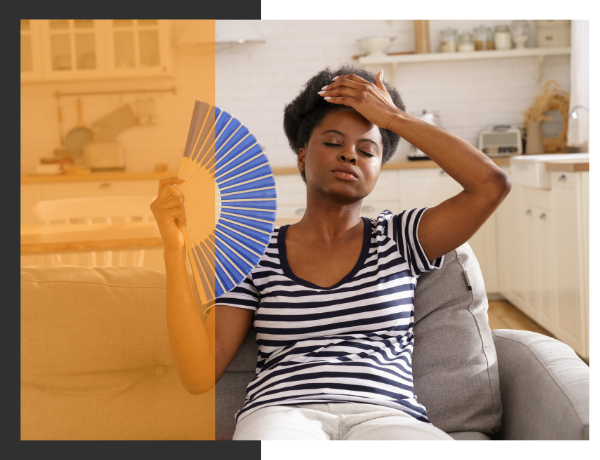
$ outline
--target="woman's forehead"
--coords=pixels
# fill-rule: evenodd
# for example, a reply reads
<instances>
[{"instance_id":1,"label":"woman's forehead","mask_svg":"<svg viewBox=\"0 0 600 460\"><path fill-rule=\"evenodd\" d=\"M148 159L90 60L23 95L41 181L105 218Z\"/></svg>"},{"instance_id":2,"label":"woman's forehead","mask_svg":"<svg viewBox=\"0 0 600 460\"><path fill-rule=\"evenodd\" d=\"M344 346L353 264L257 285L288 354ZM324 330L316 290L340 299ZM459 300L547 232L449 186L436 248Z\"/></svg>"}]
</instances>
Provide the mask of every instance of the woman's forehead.
<instances>
[{"instance_id":1,"label":"woman's forehead","mask_svg":"<svg viewBox=\"0 0 600 460\"><path fill-rule=\"evenodd\" d=\"M378 126L373 124L365 118L359 112L349 107L348 108L338 109L327 114L319 125L314 129L314 134L319 136L327 132L336 132L343 136L350 137L356 136L360 138L369 138L381 143L381 134Z\"/></svg>"}]
</instances>

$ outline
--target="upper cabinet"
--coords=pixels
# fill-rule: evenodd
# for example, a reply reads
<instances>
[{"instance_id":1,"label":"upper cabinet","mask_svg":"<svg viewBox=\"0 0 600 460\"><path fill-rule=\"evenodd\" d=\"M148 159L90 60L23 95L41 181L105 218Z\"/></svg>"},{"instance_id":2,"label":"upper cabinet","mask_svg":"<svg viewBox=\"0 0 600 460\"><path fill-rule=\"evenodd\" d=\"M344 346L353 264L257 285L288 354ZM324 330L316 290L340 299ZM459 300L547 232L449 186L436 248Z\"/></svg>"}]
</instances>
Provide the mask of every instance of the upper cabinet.
<instances>
[{"instance_id":1,"label":"upper cabinet","mask_svg":"<svg viewBox=\"0 0 600 460\"><path fill-rule=\"evenodd\" d=\"M42 75L42 69L40 43L40 21L28 20L21 20L21 80L28 81L40 80Z\"/></svg>"},{"instance_id":2,"label":"upper cabinet","mask_svg":"<svg viewBox=\"0 0 600 460\"><path fill-rule=\"evenodd\" d=\"M21 81L63 81L142 77L147 76L171 76L169 48L168 25L165 20L21 20Z\"/></svg>"},{"instance_id":3,"label":"upper cabinet","mask_svg":"<svg viewBox=\"0 0 600 460\"><path fill-rule=\"evenodd\" d=\"M106 71L102 21L98 20L40 20L41 29L42 75L43 80L72 80L101 78L106 75Z\"/></svg>"},{"instance_id":4,"label":"upper cabinet","mask_svg":"<svg viewBox=\"0 0 600 460\"><path fill-rule=\"evenodd\" d=\"M147 20L110 20L104 21L106 38L107 54L107 74L111 77L168 75L170 65L169 58L168 28L165 21Z\"/></svg>"}]
</instances>

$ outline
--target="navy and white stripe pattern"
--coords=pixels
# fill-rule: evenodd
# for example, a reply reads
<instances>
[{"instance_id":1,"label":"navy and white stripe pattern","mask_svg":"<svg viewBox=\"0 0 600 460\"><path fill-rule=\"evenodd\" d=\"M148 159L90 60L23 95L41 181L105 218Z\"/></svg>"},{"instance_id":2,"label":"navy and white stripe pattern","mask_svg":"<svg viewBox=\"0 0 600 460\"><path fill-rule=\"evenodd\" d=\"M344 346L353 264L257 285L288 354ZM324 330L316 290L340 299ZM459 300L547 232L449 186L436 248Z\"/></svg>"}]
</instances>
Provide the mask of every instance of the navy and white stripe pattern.
<instances>
[{"instance_id":1,"label":"navy and white stripe pattern","mask_svg":"<svg viewBox=\"0 0 600 460\"><path fill-rule=\"evenodd\" d=\"M414 311L414 294L417 278L423 273L442 266L443 256L429 263L417 237L418 223L426 208L416 208L396 215L386 210L375 219L364 218L365 231L362 252L354 269L336 285L324 288L296 277L289 268L285 248L285 226L275 228L265 253L258 264L244 281L216 301L216 305L226 305L255 310L254 324L259 351L255 376L248 386L244 407L235 414L236 422L260 408L272 405L293 405L307 403L353 402L377 404L398 409L429 424L425 407L417 402L413 387L412 366Z\"/></svg>"}]
</instances>

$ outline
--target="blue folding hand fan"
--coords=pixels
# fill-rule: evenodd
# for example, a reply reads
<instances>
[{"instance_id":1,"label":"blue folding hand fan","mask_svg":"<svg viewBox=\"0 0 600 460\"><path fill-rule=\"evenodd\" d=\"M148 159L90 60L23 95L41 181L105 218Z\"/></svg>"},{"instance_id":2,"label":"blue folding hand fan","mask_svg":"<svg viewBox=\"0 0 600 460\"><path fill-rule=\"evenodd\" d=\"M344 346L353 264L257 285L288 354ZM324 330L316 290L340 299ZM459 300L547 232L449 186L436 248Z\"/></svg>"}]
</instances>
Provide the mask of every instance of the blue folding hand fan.
<instances>
[{"instance_id":1,"label":"blue folding hand fan","mask_svg":"<svg viewBox=\"0 0 600 460\"><path fill-rule=\"evenodd\" d=\"M253 134L233 116L219 108L196 100L185 148L178 175L187 180L177 186L184 193L187 224L181 228L201 300L204 305L231 290L245 278L258 263L265 251L273 231L276 214L276 193L273 173L263 149Z\"/></svg>"}]
</instances>

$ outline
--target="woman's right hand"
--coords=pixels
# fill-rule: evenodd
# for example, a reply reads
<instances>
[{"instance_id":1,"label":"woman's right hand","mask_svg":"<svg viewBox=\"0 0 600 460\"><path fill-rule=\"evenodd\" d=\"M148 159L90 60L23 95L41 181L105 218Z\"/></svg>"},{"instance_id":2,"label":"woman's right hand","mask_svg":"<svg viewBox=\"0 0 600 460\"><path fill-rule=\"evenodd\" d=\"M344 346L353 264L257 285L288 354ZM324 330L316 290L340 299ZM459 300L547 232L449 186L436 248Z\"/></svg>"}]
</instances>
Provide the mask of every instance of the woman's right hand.
<instances>
[{"instance_id":1,"label":"woman's right hand","mask_svg":"<svg viewBox=\"0 0 600 460\"><path fill-rule=\"evenodd\" d=\"M160 231L164 244L165 252L177 251L185 247L185 242L181 229L186 222L186 217L184 203L185 199L183 193L174 185L183 183L186 180L176 177L169 177L159 181L158 195L155 201L151 203L150 208L154 215Z\"/></svg>"}]
</instances>

